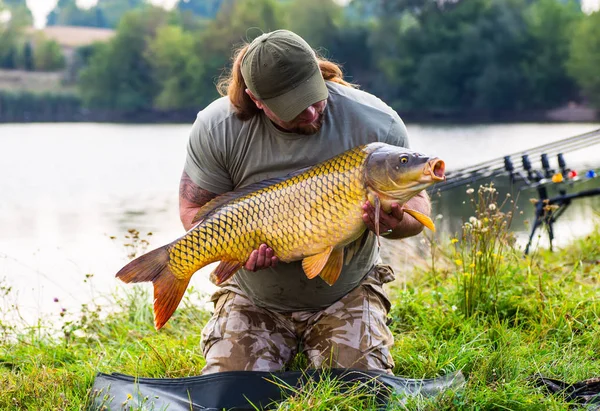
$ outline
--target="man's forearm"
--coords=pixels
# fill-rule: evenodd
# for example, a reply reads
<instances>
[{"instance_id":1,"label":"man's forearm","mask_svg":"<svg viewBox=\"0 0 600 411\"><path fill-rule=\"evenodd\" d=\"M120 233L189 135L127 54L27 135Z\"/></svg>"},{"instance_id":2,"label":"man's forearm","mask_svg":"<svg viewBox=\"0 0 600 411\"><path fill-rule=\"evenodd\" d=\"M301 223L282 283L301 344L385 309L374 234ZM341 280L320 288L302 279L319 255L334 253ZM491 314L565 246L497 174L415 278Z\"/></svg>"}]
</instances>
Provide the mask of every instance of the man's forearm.
<instances>
[{"instance_id":1,"label":"man's forearm","mask_svg":"<svg viewBox=\"0 0 600 411\"><path fill-rule=\"evenodd\" d=\"M404 213L402 220L396 228L389 234L384 237L388 239L397 239L409 237L419 234L423 230L424 226L418 221L407 213ZM415 210L428 216L431 214L431 206L429 198L426 192L423 191L408 201L403 208L407 208Z\"/></svg>"},{"instance_id":2,"label":"man's forearm","mask_svg":"<svg viewBox=\"0 0 600 411\"><path fill-rule=\"evenodd\" d=\"M179 192L179 207L180 219L186 231L187 231L193 227L192 221L201 207L217 196L216 194L205 190L196 185L184 171L181 177Z\"/></svg>"}]
</instances>

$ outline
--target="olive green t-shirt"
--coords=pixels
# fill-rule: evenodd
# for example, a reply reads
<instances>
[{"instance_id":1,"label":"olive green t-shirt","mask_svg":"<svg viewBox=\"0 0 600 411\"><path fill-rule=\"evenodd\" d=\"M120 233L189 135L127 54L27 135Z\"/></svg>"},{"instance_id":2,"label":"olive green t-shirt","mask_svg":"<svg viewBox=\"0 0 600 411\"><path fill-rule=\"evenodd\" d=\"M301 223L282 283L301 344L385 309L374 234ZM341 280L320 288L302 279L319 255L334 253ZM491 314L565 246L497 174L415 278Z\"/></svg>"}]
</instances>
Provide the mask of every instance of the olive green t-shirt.
<instances>
[{"instance_id":1,"label":"olive green t-shirt","mask_svg":"<svg viewBox=\"0 0 600 411\"><path fill-rule=\"evenodd\" d=\"M394 145L408 147L407 129L398 114L378 98L363 91L327 81L329 96L321 130L313 135L301 135L282 132L262 113L244 122L238 119L227 97L220 98L199 113L191 131L184 170L195 183L205 190L218 194L237 189L265 179L284 176L291 172L321 162L356 146L373 142L383 142ZM321 309L330 305L354 289L379 260L379 252L374 236L371 232L357 254L343 270L337 282L331 287L319 277L309 280L303 272L300 261L285 264L281 262L276 267L253 272L241 269L230 280L257 305L283 312Z\"/></svg>"}]
</instances>

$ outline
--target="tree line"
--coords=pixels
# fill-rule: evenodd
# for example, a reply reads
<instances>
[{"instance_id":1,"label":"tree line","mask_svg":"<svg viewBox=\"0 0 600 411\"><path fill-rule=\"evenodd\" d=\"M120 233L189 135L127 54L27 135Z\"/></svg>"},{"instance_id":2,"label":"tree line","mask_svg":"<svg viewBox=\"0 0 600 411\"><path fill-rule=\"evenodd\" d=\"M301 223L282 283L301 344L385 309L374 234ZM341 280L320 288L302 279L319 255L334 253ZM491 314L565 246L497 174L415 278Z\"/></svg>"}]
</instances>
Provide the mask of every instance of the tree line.
<instances>
[{"instance_id":1,"label":"tree line","mask_svg":"<svg viewBox=\"0 0 600 411\"><path fill-rule=\"evenodd\" d=\"M320 54L341 64L348 79L378 96L401 112L420 112L450 116L466 112L483 113L490 116L559 107L571 102L585 102L600 108L600 12L585 14L577 1L555 0L352 0L344 6L333 0L182 0L170 11L139 1L100 0L95 8L84 12L102 16L105 25L115 24L116 34L109 42L96 44L77 50L75 79L83 106L90 109L132 112L169 111L201 109L218 96L214 83L229 65L232 49L266 31L287 28L303 36ZM56 9L49 16L48 23L74 24L75 0L60 0ZM120 14L109 5L125 5Z\"/></svg>"}]
</instances>

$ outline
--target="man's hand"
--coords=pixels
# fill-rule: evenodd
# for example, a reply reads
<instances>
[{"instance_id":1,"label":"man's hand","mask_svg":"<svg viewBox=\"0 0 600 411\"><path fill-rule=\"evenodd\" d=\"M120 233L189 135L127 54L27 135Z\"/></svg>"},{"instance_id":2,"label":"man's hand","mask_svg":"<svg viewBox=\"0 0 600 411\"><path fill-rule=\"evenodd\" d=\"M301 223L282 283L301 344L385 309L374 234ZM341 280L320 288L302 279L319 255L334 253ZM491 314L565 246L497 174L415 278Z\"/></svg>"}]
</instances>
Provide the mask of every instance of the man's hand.
<instances>
[{"instance_id":1,"label":"man's hand","mask_svg":"<svg viewBox=\"0 0 600 411\"><path fill-rule=\"evenodd\" d=\"M421 192L412 198L402 207L394 203L390 215L381 209L380 214L380 223L379 230L380 234L388 232L391 234L385 236L386 238L391 239L405 238L419 234L423 230L424 226L418 221L410 216L404 219L404 213L403 208L412 209L429 216L431 212L431 206L429 198L426 192ZM375 217L375 208L367 200L363 206L363 220L367 226L371 231L375 232L375 227L374 223Z\"/></svg>"},{"instance_id":2,"label":"man's hand","mask_svg":"<svg viewBox=\"0 0 600 411\"><path fill-rule=\"evenodd\" d=\"M379 233L381 234L395 230L400 224L404 216L404 212L400 206L396 203L392 203L391 212L389 215L381 209L379 217ZM370 230L376 233L375 218L375 207L367 200L362 207L364 212L362 217L369 230Z\"/></svg>"},{"instance_id":3,"label":"man's hand","mask_svg":"<svg viewBox=\"0 0 600 411\"><path fill-rule=\"evenodd\" d=\"M257 271L266 268L271 267L275 267L279 260L274 254L273 249L269 247L265 244L261 244L258 250L252 251L249 258L244 266L244 268L250 271Z\"/></svg>"}]
</instances>

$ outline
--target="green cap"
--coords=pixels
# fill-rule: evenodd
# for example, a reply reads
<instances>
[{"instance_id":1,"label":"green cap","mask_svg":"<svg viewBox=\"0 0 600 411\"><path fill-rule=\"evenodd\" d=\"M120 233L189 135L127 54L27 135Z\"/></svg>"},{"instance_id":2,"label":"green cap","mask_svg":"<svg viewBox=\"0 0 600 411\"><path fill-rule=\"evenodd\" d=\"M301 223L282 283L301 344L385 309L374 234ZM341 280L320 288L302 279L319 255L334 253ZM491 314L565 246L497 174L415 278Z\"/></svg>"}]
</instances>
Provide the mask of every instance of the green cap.
<instances>
[{"instance_id":1,"label":"green cap","mask_svg":"<svg viewBox=\"0 0 600 411\"><path fill-rule=\"evenodd\" d=\"M244 80L249 90L283 121L291 121L311 105L328 98L328 91L313 50L301 37L288 30L278 30L261 35L253 40L243 58L241 65L241 69Z\"/></svg>"}]
</instances>

